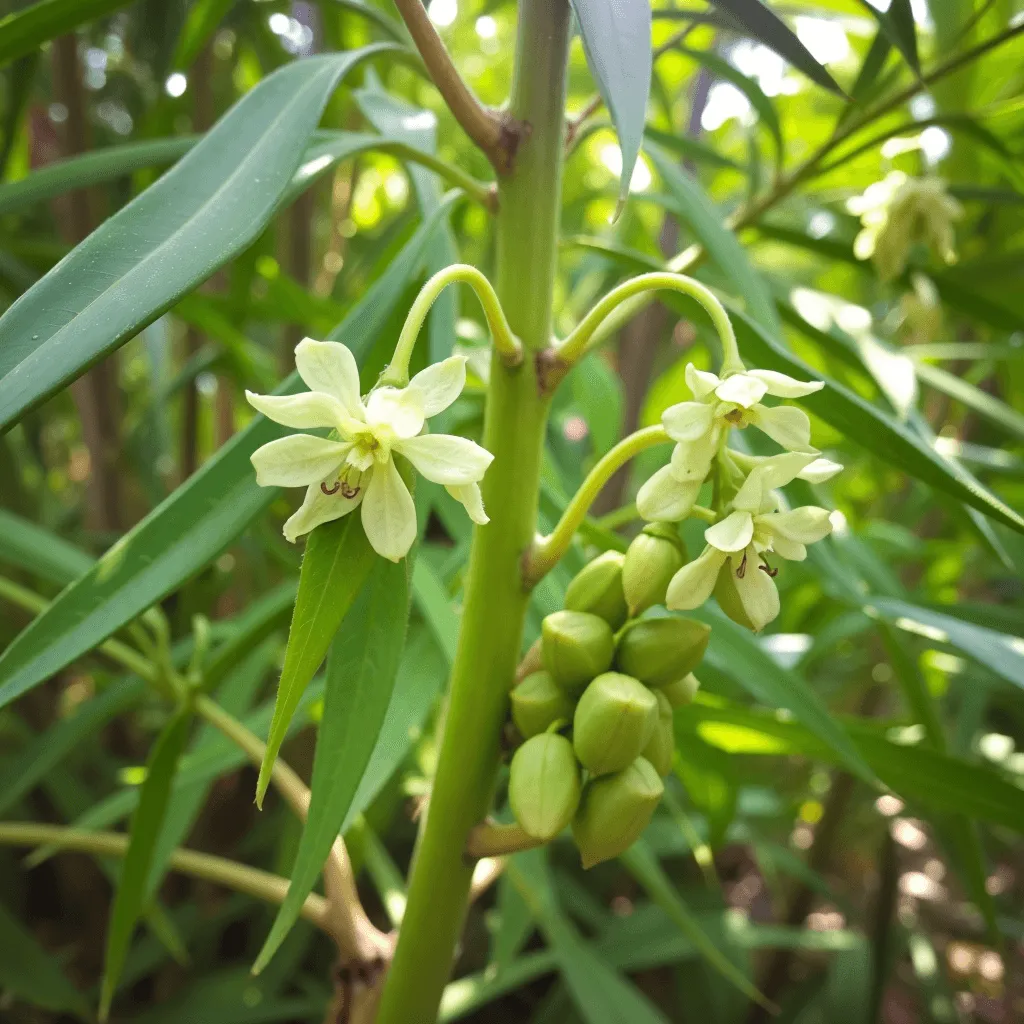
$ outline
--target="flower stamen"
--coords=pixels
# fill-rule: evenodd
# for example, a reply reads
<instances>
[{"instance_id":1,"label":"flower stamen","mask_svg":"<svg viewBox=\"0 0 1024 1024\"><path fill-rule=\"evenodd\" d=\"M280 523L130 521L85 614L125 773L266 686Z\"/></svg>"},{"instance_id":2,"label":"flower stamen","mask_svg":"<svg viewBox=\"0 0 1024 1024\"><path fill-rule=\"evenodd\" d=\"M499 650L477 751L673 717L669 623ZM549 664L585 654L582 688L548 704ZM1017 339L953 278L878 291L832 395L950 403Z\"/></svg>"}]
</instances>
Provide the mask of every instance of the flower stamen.
<instances>
[{"instance_id":1,"label":"flower stamen","mask_svg":"<svg viewBox=\"0 0 1024 1024\"><path fill-rule=\"evenodd\" d=\"M336 480L332 488L328 488L325 482L320 482L320 489L324 495L329 496L337 493L342 486L341 482Z\"/></svg>"},{"instance_id":2,"label":"flower stamen","mask_svg":"<svg viewBox=\"0 0 1024 1024\"><path fill-rule=\"evenodd\" d=\"M745 576L747 565L747 555L745 552L742 559L736 571L736 577L740 579L744 578Z\"/></svg>"}]
</instances>

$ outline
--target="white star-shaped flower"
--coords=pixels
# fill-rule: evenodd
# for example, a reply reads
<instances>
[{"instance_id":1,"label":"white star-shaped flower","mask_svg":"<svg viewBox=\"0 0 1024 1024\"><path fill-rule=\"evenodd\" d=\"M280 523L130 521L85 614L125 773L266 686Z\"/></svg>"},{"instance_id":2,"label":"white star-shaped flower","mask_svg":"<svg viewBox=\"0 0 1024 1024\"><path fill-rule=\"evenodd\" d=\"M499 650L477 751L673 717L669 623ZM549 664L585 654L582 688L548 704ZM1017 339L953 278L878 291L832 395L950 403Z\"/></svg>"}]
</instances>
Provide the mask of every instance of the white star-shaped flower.
<instances>
[{"instance_id":1,"label":"white star-shaped flower","mask_svg":"<svg viewBox=\"0 0 1024 1024\"><path fill-rule=\"evenodd\" d=\"M392 457L398 452L426 479L445 485L477 524L488 523L478 485L494 456L475 443L459 436L422 434L426 419L443 411L456 400L465 385L465 356L453 356L420 372L405 388L377 387L363 400L360 395L358 367L350 350L342 344L306 339L296 347L296 367L310 391L290 396L266 396L245 392L250 404L273 421L295 429L331 428L339 439L297 434L267 443L251 455L260 486L308 487L304 502L284 525L284 536L291 542L323 523L335 520L360 506L363 527L373 548L382 556L396 562L407 554L415 539L417 530L414 501Z\"/></svg>"},{"instance_id":2,"label":"white star-shaped flower","mask_svg":"<svg viewBox=\"0 0 1024 1024\"><path fill-rule=\"evenodd\" d=\"M787 453L766 459L752 470L733 500L731 513L705 531L706 547L700 555L677 572L667 590L666 605L671 610L688 610L698 608L713 594L724 566L728 563L732 582L743 611L755 630L759 631L779 614L779 598L773 579L777 571L766 562L766 553L773 553L787 560L802 561L806 556L806 545L826 537L832 530L828 509L806 505L789 511L780 511L779 497L773 490L792 481L817 462L813 454Z\"/></svg>"},{"instance_id":3,"label":"white star-shaped flower","mask_svg":"<svg viewBox=\"0 0 1024 1024\"><path fill-rule=\"evenodd\" d=\"M659 470L641 487L637 497L637 508L642 517L650 521L679 521L687 516L710 469L723 437L731 427L743 428L753 424L787 450L810 453L810 421L802 410L786 405L768 407L760 403L765 395L787 398L803 397L822 389L823 381L803 382L774 371L753 369L729 374L723 378L689 364L685 372L686 381L695 399L672 406L662 414L662 423L669 436L677 442L669 465Z\"/></svg>"}]
</instances>

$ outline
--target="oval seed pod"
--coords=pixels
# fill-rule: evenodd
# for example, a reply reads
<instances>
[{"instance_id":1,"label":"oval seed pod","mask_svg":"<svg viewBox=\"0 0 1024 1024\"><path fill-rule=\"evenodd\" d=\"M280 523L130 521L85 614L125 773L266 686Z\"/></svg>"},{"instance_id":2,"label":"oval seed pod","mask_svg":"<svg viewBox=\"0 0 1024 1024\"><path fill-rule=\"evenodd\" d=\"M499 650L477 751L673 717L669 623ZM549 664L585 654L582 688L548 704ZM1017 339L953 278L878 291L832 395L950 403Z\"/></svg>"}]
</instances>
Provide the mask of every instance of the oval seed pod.
<instances>
[{"instance_id":1,"label":"oval seed pod","mask_svg":"<svg viewBox=\"0 0 1024 1024\"><path fill-rule=\"evenodd\" d=\"M585 869L616 856L628 849L646 828L664 792L664 786L654 767L643 757L639 757L622 771L592 780L586 786L576 814L572 822L572 832Z\"/></svg>"},{"instance_id":2,"label":"oval seed pod","mask_svg":"<svg viewBox=\"0 0 1024 1024\"><path fill-rule=\"evenodd\" d=\"M677 708L685 706L692 703L694 696L699 688L700 684L696 676L691 673L661 688L657 692L665 695L672 707Z\"/></svg>"},{"instance_id":3,"label":"oval seed pod","mask_svg":"<svg viewBox=\"0 0 1024 1024\"><path fill-rule=\"evenodd\" d=\"M614 637L610 626L604 619L589 613L564 610L549 614L542 622L542 654L545 667L558 685L571 694L579 694L594 677L610 668L614 652Z\"/></svg>"},{"instance_id":4,"label":"oval seed pod","mask_svg":"<svg viewBox=\"0 0 1024 1024\"><path fill-rule=\"evenodd\" d=\"M621 770L630 764L643 750L649 741L658 721L658 703L654 693L633 677L609 671L595 678L584 692L577 705L573 723L573 744L578 760L596 776Z\"/></svg>"},{"instance_id":5,"label":"oval seed pod","mask_svg":"<svg viewBox=\"0 0 1024 1024\"><path fill-rule=\"evenodd\" d=\"M549 672L542 670L529 675L511 691L510 698L512 718L521 735L526 739L546 731L551 724L560 719L570 722L573 715L573 703L567 694L556 685Z\"/></svg>"},{"instance_id":6,"label":"oval seed pod","mask_svg":"<svg viewBox=\"0 0 1024 1024\"><path fill-rule=\"evenodd\" d=\"M654 523L647 526L631 543L626 553L622 571L623 588L630 618L635 617L654 605L664 603L667 588L672 578L685 562L685 548L675 529L667 524Z\"/></svg>"},{"instance_id":7,"label":"oval seed pod","mask_svg":"<svg viewBox=\"0 0 1024 1024\"><path fill-rule=\"evenodd\" d=\"M564 605L567 610L591 613L604 619L614 631L619 629L627 619L628 615L623 587L623 570L624 554L614 551L607 551L592 560L574 577L567 588Z\"/></svg>"},{"instance_id":8,"label":"oval seed pod","mask_svg":"<svg viewBox=\"0 0 1024 1024\"><path fill-rule=\"evenodd\" d=\"M675 742L672 706L668 698L661 690L654 691L658 704L658 719L650 739L642 752L642 757L649 761L661 777L667 776L672 769Z\"/></svg>"},{"instance_id":9,"label":"oval seed pod","mask_svg":"<svg viewBox=\"0 0 1024 1024\"><path fill-rule=\"evenodd\" d=\"M677 617L663 617L643 620L630 624L620 638L616 654L616 667L652 687L665 686L690 673L700 662L705 652L711 628L699 621Z\"/></svg>"},{"instance_id":10,"label":"oval seed pod","mask_svg":"<svg viewBox=\"0 0 1024 1024\"><path fill-rule=\"evenodd\" d=\"M544 841L554 838L571 821L579 803L581 788L579 768L570 741L557 733L546 733L529 738L516 752L511 763L508 795L510 804L517 821L531 837Z\"/></svg>"}]
</instances>

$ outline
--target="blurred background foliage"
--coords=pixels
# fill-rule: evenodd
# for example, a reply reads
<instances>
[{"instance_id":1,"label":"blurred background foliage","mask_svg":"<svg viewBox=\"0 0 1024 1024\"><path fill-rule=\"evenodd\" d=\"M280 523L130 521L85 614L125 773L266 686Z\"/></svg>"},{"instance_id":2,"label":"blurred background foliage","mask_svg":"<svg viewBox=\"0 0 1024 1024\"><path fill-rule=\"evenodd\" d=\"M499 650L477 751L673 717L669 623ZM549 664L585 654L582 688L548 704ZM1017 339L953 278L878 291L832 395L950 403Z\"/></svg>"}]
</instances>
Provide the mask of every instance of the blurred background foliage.
<instances>
[{"instance_id":1,"label":"blurred background foliage","mask_svg":"<svg viewBox=\"0 0 1024 1024\"><path fill-rule=\"evenodd\" d=\"M596 1022L628 1019L586 994L588 972L625 971L647 1020L767 1020L736 979L755 985L793 1022L1024 1020L1024 699L1024 541L894 460L894 430L963 465L1013 509L1024 509L1024 50L1019 36L934 79L929 75L992 38L1017 34L1024 10L1013 0L893 0L889 12L911 12L915 51L893 47L872 5L854 0L790 0L770 5L851 98L816 86L716 6L655 4L655 67L647 139L624 214L613 224L621 157L577 39L573 44L556 324L562 334L616 281L699 243L715 255L697 273L729 300L751 308L750 277L771 297L790 351L883 414L846 432L812 415L815 443L848 469L825 489L844 527L779 577L783 610L770 635L755 640L721 621L702 676L705 698L678 718L677 777L643 844L645 861L581 872L568 847L519 861L473 906L444 1019ZM462 201L425 248L417 230L442 193L423 166L371 148L329 166L208 281L0 437L0 644L9 644L40 608L210 459L252 418L242 389L267 390L290 371L296 340L331 333L369 292L382 326L365 351L364 380L375 379L425 273L458 258L489 271L495 257L486 206ZM53 18L28 42L0 21L0 300L8 306L95 228L152 183L240 98L275 69L304 56L407 36L385 0L144 0L74 4L46 0ZM121 976L114 1018L143 1022L320 1021L331 996L332 947L303 921L259 978L248 974L274 908L172 869L154 892ZM154 739L171 714L167 703L94 650L0 711L0 818L118 829L131 810ZM470 524L438 492L415 571L413 613L392 714L394 748L348 835L369 912L382 923L400 916L416 807L429 786L443 686L454 647ZM116 860L66 850L26 862L0 827L0 1017L18 1023L87 1019L96 1001ZM685 396L684 365L716 366L714 338L688 307L650 305L575 371L555 398L540 517L549 528L595 458ZM282 496L163 599L176 664L187 666L204 619L213 644L245 646L217 683L216 700L265 733L301 554L279 536L294 495ZM180 764L161 838L288 876L300 829L275 796L259 814L252 803L255 774L217 734L198 730ZM484 183L492 174L415 65L389 60L355 70L327 104L323 131L397 134ZM952 267L916 249L906 272L887 284L852 249L860 224L846 203L891 171L943 177L963 208ZM428 12L479 98L498 107L508 94L516 5L500 0L432 0ZM578 548L536 591L528 641L589 549L625 545L636 485L666 454L652 451L608 486ZM892 792L852 779L833 750L763 696L790 692L793 680L809 682ZM447 293L430 318L431 358L460 346L482 355L487 333L474 302ZM478 433L486 360L473 358L478 379L451 415L457 430ZM283 752L302 775L309 774L316 730L298 727ZM727 216L744 249L719 259ZM302 705L302 725L318 721L320 681ZM382 276L417 244L422 249L396 281ZM652 861L671 895L650 886Z\"/></svg>"}]
</instances>

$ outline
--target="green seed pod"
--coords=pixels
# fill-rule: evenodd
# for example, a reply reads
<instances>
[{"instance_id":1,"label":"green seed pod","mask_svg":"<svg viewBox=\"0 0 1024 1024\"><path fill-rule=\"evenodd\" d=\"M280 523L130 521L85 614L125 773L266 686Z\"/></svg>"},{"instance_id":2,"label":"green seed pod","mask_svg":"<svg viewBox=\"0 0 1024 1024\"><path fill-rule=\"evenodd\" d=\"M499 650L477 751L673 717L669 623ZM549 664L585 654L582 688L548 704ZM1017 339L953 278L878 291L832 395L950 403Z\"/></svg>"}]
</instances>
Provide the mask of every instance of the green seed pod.
<instances>
[{"instance_id":1,"label":"green seed pod","mask_svg":"<svg viewBox=\"0 0 1024 1024\"><path fill-rule=\"evenodd\" d=\"M577 705L573 723L573 744L578 760L596 776L622 770L638 756L648 743L658 721L658 702L653 692L633 677L609 671L595 678L585 690Z\"/></svg>"},{"instance_id":2,"label":"green seed pod","mask_svg":"<svg viewBox=\"0 0 1024 1024\"><path fill-rule=\"evenodd\" d=\"M628 616L623 587L623 567L624 557L620 552L607 551L591 561L573 578L566 591L565 608L572 611L585 612L601 617L615 630L620 628Z\"/></svg>"},{"instance_id":3,"label":"green seed pod","mask_svg":"<svg viewBox=\"0 0 1024 1024\"><path fill-rule=\"evenodd\" d=\"M718 577L714 591L714 595L723 613L739 625L754 632L759 631L745 609L736 587L731 564L727 561L720 571Z\"/></svg>"},{"instance_id":4,"label":"green seed pod","mask_svg":"<svg viewBox=\"0 0 1024 1024\"><path fill-rule=\"evenodd\" d=\"M572 695L578 694L595 677L610 668L614 652L614 640L611 628L603 618L589 613L564 610L549 614L542 622L542 653L544 664L558 685Z\"/></svg>"},{"instance_id":5,"label":"green seed pod","mask_svg":"<svg viewBox=\"0 0 1024 1024\"><path fill-rule=\"evenodd\" d=\"M630 617L635 617L650 607L664 602L668 585L672 578L685 562L685 548L675 529L667 524L654 523L647 526L631 543L626 554L622 572L623 587Z\"/></svg>"},{"instance_id":6,"label":"green seed pod","mask_svg":"<svg viewBox=\"0 0 1024 1024\"><path fill-rule=\"evenodd\" d=\"M638 621L630 625L620 637L616 654L617 668L652 687L661 687L674 682L691 672L700 662L706 649L711 627L694 620L675 617L663 617Z\"/></svg>"},{"instance_id":7,"label":"green seed pod","mask_svg":"<svg viewBox=\"0 0 1024 1024\"><path fill-rule=\"evenodd\" d=\"M660 776L666 776L671 773L675 743L672 706L668 698L660 689L655 694L658 704L658 720L650 739L642 753L642 757L650 762Z\"/></svg>"},{"instance_id":8,"label":"green seed pod","mask_svg":"<svg viewBox=\"0 0 1024 1024\"><path fill-rule=\"evenodd\" d=\"M542 670L529 675L511 691L510 697L512 718L521 735L526 739L546 731L551 724L560 719L570 722L573 715L573 703L566 693L556 685L549 672Z\"/></svg>"},{"instance_id":9,"label":"green seed pod","mask_svg":"<svg viewBox=\"0 0 1024 1024\"><path fill-rule=\"evenodd\" d=\"M628 849L646 828L664 791L663 783L653 766L644 757L639 757L621 772L591 780L587 785L572 824L572 832L585 869L616 856Z\"/></svg>"},{"instance_id":10,"label":"green seed pod","mask_svg":"<svg viewBox=\"0 0 1024 1024\"><path fill-rule=\"evenodd\" d=\"M508 795L510 804L517 821L531 837L544 841L554 838L571 821L579 803L581 790L580 773L570 740L556 733L545 733L530 738L516 751L511 763Z\"/></svg>"},{"instance_id":11,"label":"green seed pod","mask_svg":"<svg viewBox=\"0 0 1024 1024\"><path fill-rule=\"evenodd\" d=\"M661 688L657 692L665 695L672 707L677 708L691 704L700 684L696 677L691 673Z\"/></svg>"}]
</instances>

